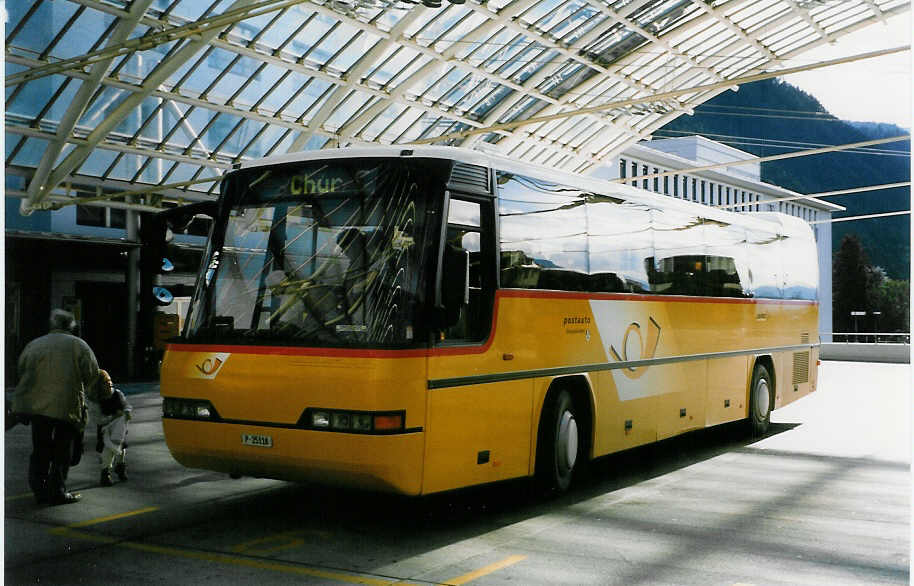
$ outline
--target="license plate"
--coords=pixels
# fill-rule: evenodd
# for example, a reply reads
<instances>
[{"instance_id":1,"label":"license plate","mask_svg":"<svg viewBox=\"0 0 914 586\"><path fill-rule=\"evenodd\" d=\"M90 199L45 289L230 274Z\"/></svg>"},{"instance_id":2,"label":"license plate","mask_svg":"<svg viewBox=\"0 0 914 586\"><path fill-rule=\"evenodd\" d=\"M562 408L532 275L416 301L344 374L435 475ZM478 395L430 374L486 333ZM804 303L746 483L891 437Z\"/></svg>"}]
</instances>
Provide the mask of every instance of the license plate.
<instances>
[{"instance_id":1,"label":"license plate","mask_svg":"<svg viewBox=\"0 0 914 586\"><path fill-rule=\"evenodd\" d=\"M247 445L261 447L273 447L273 442L272 437L268 435L256 434L241 434L243 445Z\"/></svg>"}]
</instances>

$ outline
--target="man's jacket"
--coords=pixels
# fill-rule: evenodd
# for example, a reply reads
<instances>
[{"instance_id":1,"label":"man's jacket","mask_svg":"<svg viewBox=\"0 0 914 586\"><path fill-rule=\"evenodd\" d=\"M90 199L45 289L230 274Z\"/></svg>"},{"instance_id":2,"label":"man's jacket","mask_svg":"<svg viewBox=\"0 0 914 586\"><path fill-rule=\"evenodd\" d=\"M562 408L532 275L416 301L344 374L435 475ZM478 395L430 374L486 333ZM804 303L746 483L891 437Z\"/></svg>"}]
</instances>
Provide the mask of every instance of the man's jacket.
<instances>
[{"instance_id":1,"label":"man's jacket","mask_svg":"<svg viewBox=\"0 0 914 586\"><path fill-rule=\"evenodd\" d=\"M72 423L81 434L87 421L86 392L95 381L99 370L95 355L85 341L61 330L53 330L48 334L31 341L21 353L18 364L20 379L13 397L12 411L17 414L40 415Z\"/></svg>"}]
</instances>

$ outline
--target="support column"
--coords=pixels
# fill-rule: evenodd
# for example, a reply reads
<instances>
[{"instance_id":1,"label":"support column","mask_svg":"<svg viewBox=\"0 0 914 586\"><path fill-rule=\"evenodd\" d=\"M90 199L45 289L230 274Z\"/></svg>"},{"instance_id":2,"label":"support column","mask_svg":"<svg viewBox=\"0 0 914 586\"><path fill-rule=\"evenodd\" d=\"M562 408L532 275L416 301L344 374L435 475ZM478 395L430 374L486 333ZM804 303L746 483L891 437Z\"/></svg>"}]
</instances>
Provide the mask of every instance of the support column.
<instances>
[{"instance_id":1,"label":"support column","mask_svg":"<svg viewBox=\"0 0 914 586\"><path fill-rule=\"evenodd\" d=\"M134 380L136 373L136 366L138 359L136 350L137 332L137 318L139 294L139 269L140 249L136 247L131 247L128 252L127 273L126 277L127 287L127 302L126 306L127 330L127 375L129 380ZM126 213L126 237L128 242L139 242L139 212L128 209ZM129 203L136 203L136 196L126 198Z\"/></svg>"}]
</instances>

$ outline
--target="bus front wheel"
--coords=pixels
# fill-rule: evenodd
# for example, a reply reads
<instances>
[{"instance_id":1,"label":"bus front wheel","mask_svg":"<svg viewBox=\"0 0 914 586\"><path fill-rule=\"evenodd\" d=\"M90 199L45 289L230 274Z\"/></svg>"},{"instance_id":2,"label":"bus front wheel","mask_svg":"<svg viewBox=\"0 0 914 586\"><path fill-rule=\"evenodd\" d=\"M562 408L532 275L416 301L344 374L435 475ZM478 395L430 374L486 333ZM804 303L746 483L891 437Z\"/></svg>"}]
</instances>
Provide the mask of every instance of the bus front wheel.
<instances>
[{"instance_id":1,"label":"bus front wheel","mask_svg":"<svg viewBox=\"0 0 914 586\"><path fill-rule=\"evenodd\" d=\"M767 432L770 422L770 416L774 402L774 388L767 367L761 364L757 364L754 369L751 385L749 405L749 422L752 435L759 438Z\"/></svg>"},{"instance_id":2,"label":"bus front wheel","mask_svg":"<svg viewBox=\"0 0 914 586\"><path fill-rule=\"evenodd\" d=\"M582 445L579 438L579 428L577 410L570 393L566 390L560 390L553 400L544 408L539 427L537 455L537 477L541 486L549 492L563 492L568 489L580 460Z\"/></svg>"}]
</instances>

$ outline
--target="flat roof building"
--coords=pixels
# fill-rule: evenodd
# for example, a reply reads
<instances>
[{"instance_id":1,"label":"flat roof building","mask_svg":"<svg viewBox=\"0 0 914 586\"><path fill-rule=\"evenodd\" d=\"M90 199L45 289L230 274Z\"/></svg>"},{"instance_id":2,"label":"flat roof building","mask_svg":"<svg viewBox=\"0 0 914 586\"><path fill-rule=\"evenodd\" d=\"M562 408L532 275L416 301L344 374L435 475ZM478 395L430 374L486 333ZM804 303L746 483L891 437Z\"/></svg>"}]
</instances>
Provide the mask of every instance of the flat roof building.
<instances>
[{"instance_id":1,"label":"flat roof building","mask_svg":"<svg viewBox=\"0 0 914 586\"><path fill-rule=\"evenodd\" d=\"M798 217L810 223L817 242L819 269L819 329L823 342L831 341L832 323L832 230L830 221L833 212L844 211L844 207L814 198L807 198L796 192L761 180L760 163L751 161L755 155L698 135L643 141L627 147L614 163L599 168L592 174L600 178L619 181L623 180L633 186L667 196L740 212L775 211ZM733 162L733 165L704 168Z\"/></svg>"}]
</instances>

